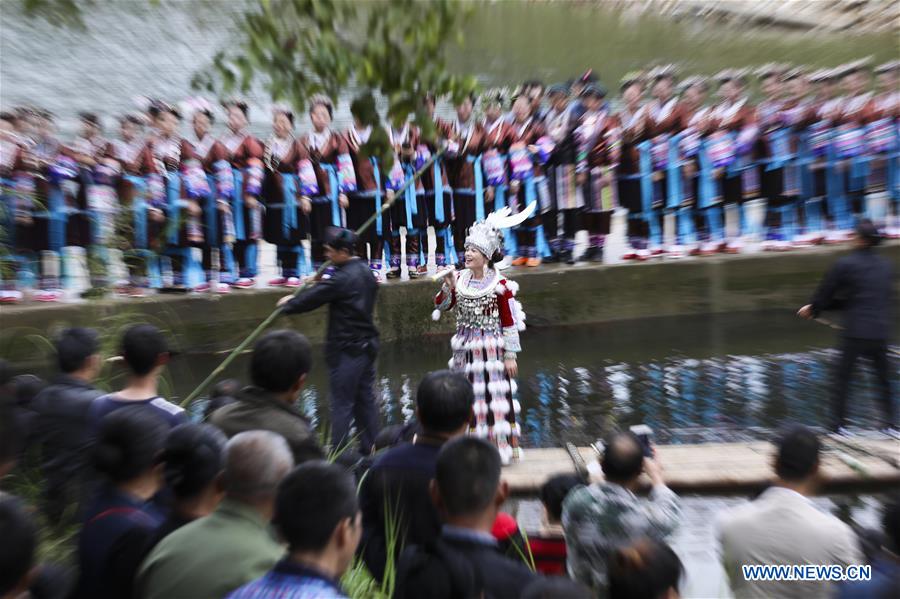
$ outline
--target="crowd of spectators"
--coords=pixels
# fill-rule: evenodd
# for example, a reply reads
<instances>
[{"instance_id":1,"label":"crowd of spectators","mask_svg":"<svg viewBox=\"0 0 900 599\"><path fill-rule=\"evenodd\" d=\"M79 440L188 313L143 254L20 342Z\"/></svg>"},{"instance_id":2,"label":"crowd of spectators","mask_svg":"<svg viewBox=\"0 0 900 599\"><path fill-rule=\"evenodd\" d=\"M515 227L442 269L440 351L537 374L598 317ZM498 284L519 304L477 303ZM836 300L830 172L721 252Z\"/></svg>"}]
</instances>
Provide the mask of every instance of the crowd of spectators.
<instances>
[{"instance_id":1,"label":"crowd of spectators","mask_svg":"<svg viewBox=\"0 0 900 599\"><path fill-rule=\"evenodd\" d=\"M29 506L23 498L0 492L0 597L107 598L345 598L342 576L362 563L379 585L388 580L396 598L677 598L685 580L685 567L668 543L681 520L681 500L665 483L662 467L632 431L614 433L605 440L599 480L587 481L574 474L551 477L539 491L546 518L543 530L524 535L508 511L509 491L496 447L467 433L473 406L473 388L463 375L442 370L427 374L417 388L414 420L379 436L375 454L358 461L327 460L309 420L293 405L312 365L310 344L300 333L282 330L270 331L257 342L250 361L249 387L228 379L218 385L204 423L159 395L159 377L171 355L163 333L144 323L124 331L119 350L129 376L119 392L105 394L93 386L101 365L98 333L87 329L66 329L56 340L58 375L48 385L33 376L13 376L13 366L0 362L0 476L15 471L19 459L35 460L43 476L41 492ZM787 429L776 442L772 485L757 498L719 516L716 527L723 568L735 597L891 597L900 583L900 501L884 502L883 530L866 552L856 531L809 501L818 488L822 441L806 427ZM741 573L743 565L801 564L873 565L870 581L749 581ZM74 569L38 559L39 522L43 526L78 525Z\"/></svg>"}]
</instances>

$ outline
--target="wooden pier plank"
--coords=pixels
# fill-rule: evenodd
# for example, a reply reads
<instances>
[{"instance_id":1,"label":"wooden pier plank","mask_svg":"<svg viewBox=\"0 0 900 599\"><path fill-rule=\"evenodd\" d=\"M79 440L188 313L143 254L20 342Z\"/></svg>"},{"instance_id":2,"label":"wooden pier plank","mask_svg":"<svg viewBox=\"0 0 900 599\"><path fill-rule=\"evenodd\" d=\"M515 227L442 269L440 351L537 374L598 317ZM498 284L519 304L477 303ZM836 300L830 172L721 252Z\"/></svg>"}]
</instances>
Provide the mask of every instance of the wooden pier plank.
<instances>
[{"instance_id":1,"label":"wooden pier plank","mask_svg":"<svg viewBox=\"0 0 900 599\"><path fill-rule=\"evenodd\" d=\"M774 446L767 442L756 442L665 445L656 447L658 458L663 467L667 484L676 491L697 493L712 492L745 492L760 488L768 483L773 477L772 463L774 455ZM883 486L900 484L900 440L853 438L849 446L825 438L820 472L825 489L842 486ZM535 494L546 480L555 474L575 472L574 466L567 452L562 448L526 449L524 461L505 468L503 474L513 493L519 495ZM578 451L586 463L595 461L597 456L593 449L585 446Z\"/></svg>"}]
</instances>

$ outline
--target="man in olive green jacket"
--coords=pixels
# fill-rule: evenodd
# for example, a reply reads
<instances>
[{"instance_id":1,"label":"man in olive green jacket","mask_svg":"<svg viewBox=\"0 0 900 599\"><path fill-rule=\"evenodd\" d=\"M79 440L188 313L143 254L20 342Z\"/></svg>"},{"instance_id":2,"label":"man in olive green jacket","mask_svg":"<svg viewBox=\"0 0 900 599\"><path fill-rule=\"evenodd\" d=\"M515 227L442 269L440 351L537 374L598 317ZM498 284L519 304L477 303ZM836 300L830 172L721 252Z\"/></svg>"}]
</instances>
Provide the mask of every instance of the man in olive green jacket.
<instances>
[{"instance_id":1,"label":"man in olive green jacket","mask_svg":"<svg viewBox=\"0 0 900 599\"><path fill-rule=\"evenodd\" d=\"M264 431L251 431L236 435L227 444L224 480L225 498L213 513L184 526L163 539L153 550L140 567L136 581L136 595L143 599L220 599L235 589L265 574L284 555L285 550L273 537L269 527L277 486L293 467L292 454L285 440L275 433Z\"/></svg>"},{"instance_id":2,"label":"man in olive green jacket","mask_svg":"<svg viewBox=\"0 0 900 599\"><path fill-rule=\"evenodd\" d=\"M253 385L244 389L236 395L236 401L220 408L212 413L209 420L229 437L248 430L267 430L283 436L290 447L296 464L310 459L325 458L308 419L294 404L304 384L311 365L311 346L304 336L294 331L284 329L269 332L254 344L249 373Z\"/></svg>"}]
</instances>

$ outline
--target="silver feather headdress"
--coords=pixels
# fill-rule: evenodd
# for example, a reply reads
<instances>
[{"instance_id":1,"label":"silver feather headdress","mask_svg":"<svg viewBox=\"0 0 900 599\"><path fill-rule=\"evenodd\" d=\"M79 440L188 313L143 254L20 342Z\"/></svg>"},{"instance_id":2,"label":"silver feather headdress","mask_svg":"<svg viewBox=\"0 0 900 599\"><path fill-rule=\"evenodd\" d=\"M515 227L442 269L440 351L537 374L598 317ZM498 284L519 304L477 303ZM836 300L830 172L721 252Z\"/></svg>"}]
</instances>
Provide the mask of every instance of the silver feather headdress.
<instances>
[{"instance_id":1,"label":"silver feather headdress","mask_svg":"<svg viewBox=\"0 0 900 599\"><path fill-rule=\"evenodd\" d=\"M503 247L503 237L502 230L517 226L529 218L536 211L536 202L532 202L521 212L512 215L510 207L505 207L490 214L482 221L477 222L470 228L465 241L465 247L473 247L490 259Z\"/></svg>"}]
</instances>

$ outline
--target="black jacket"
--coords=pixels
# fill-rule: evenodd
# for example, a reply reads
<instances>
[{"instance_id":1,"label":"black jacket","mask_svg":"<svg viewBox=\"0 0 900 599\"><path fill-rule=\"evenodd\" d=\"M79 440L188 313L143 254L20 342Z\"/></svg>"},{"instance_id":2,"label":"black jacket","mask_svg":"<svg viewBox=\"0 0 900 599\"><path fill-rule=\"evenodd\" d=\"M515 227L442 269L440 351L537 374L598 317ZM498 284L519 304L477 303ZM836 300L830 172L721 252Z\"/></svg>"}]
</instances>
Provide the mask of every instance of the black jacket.
<instances>
[{"instance_id":1,"label":"black jacket","mask_svg":"<svg viewBox=\"0 0 900 599\"><path fill-rule=\"evenodd\" d=\"M826 275L812 299L813 313L816 317L824 310L843 310L843 336L851 338L885 340L889 338L892 324L891 312L893 307L893 275L890 261L871 249L860 249L838 260Z\"/></svg>"},{"instance_id":2,"label":"black jacket","mask_svg":"<svg viewBox=\"0 0 900 599\"><path fill-rule=\"evenodd\" d=\"M445 531L435 543L424 547L411 546L404 551L398 567L395 599L415 599L427 597L433 599L518 599L528 585L539 578L521 562L504 556L498 545L449 535Z\"/></svg>"},{"instance_id":3,"label":"black jacket","mask_svg":"<svg viewBox=\"0 0 900 599\"><path fill-rule=\"evenodd\" d=\"M37 414L36 441L40 448L42 471L49 488L65 494L64 488L76 478L81 482L89 478L91 469L88 462L88 455L91 442L88 426L89 408L94 399L105 394L89 384L67 375L60 375L34 399L34 407ZM67 497L72 501L76 501L78 497Z\"/></svg>"},{"instance_id":4,"label":"black jacket","mask_svg":"<svg viewBox=\"0 0 900 599\"><path fill-rule=\"evenodd\" d=\"M327 352L331 353L343 350L360 353L366 351L377 353L379 333L373 322L373 313L378 285L367 264L361 259L355 258L340 266L336 266L331 277L318 282L311 288L302 292L283 306L282 310L283 314L297 314L311 311L325 304L329 304L329 319L327 333Z\"/></svg>"},{"instance_id":5,"label":"black jacket","mask_svg":"<svg viewBox=\"0 0 900 599\"><path fill-rule=\"evenodd\" d=\"M388 527L386 510L390 510L394 526L399 536L394 557L398 559L400 548L410 545L423 545L434 542L440 534L441 520L429 494L429 485L435 474L435 465L441 444L421 442L417 444L405 443L389 449L377 456L364 478L360 490L360 508L362 513L364 530L360 550L363 558L371 574L380 582L383 578L387 555L387 543Z\"/></svg>"}]
</instances>

